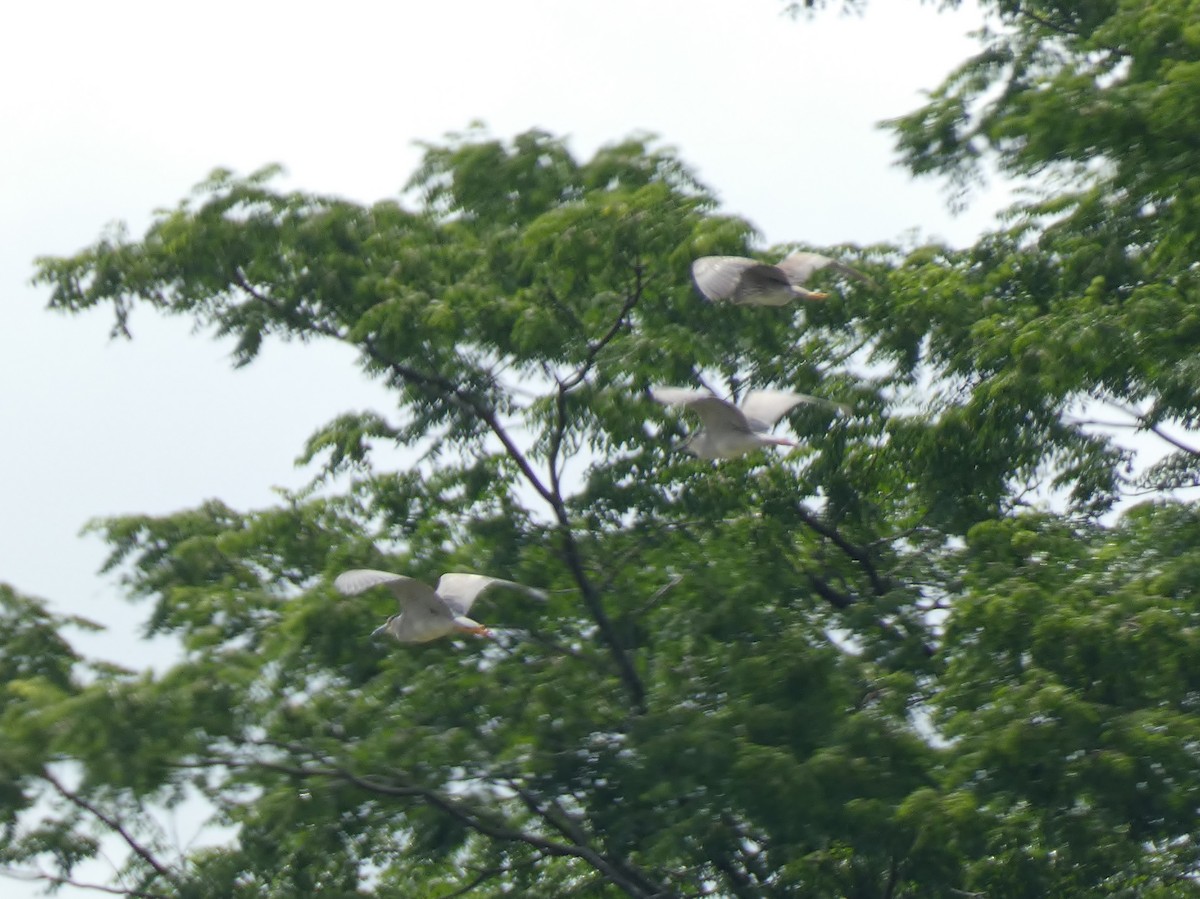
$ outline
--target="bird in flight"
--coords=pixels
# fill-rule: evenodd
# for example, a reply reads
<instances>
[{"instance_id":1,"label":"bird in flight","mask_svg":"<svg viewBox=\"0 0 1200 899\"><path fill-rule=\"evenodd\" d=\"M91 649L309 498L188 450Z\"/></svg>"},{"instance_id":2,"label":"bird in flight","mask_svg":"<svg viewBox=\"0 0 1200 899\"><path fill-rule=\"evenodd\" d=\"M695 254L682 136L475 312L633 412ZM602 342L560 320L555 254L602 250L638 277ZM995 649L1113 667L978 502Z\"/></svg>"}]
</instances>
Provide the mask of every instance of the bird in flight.
<instances>
[{"instance_id":1,"label":"bird in flight","mask_svg":"<svg viewBox=\"0 0 1200 899\"><path fill-rule=\"evenodd\" d=\"M680 447L702 459L735 458L762 446L777 445L796 446L795 441L770 435L768 431L784 414L797 405L804 402L836 406L828 401L798 393L772 390L752 390L747 393L740 407L704 391L677 387L654 387L650 394L663 405L680 405L700 416L702 428L692 433Z\"/></svg>"},{"instance_id":2,"label":"bird in flight","mask_svg":"<svg viewBox=\"0 0 1200 899\"><path fill-rule=\"evenodd\" d=\"M697 258L692 265L693 278L701 294L711 301L729 301L741 305L782 306L796 299L821 300L828 298L827 293L808 290L802 286L817 271L830 268L842 275L871 283L871 279L855 269L825 255L809 252L795 252L773 265L745 257L729 256L708 256Z\"/></svg>"},{"instance_id":3,"label":"bird in flight","mask_svg":"<svg viewBox=\"0 0 1200 899\"><path fill-rule=\"evenodd\" d=\"M495 587L515 588L540 599L547 598L543 591L506 580L467 573L449 573L442 575L435 588L407 576L377 570L355 569L340 574L334 581L334 587L344 595L356 595L377 586L384 586L398 599L400 610L372 633L372 637L390 635L401 643L419 643L431 641L455 632L470 633L482 636L492 636L484 625L466 616L474 602L483 592Z\"/></svg>"}]
</instances>

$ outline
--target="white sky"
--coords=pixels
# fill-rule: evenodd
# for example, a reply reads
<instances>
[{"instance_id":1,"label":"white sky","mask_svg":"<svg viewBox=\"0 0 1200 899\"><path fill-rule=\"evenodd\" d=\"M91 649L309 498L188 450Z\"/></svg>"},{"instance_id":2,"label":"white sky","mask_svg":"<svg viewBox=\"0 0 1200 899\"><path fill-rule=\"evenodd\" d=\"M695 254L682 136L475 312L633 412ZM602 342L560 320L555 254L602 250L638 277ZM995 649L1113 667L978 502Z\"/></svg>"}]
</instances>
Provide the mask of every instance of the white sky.
<instances>
[{"instance_id":1,"label":"white sky","mask_svg":"<svg viewBox=\"0 0 1200 899\"><path fill-rule=\"evenodd\" d=\"M895 165L891 137L875 123L911 110L975 45L965 34L979 22L975 9L937 14L931 3L874 1L862 17L827 12L813 21L782 16L783 0L630 0L289 3L217 0L201 3L47 1L9 5L0 35L0 292L5 309L0 340L0 581L112 626L108 634L78 641L85 649L136 667L169 661L171 648L135 641L133 632L146 609L125 605L111 580L97 576L104 547L78 530L91 517L138 512L164 514L216 497L239 509L272 504L274 485L298 487L310 474L292 466L307 436L341 411L371 407L390 411L384 391L360 378L351 351L335 347L270 345L251 368L232 372L226 346L190 332L188 325L134 312L134 342L109 342L107 310L72 319L45 311L46 291L29 286L35 256L73 253L93 241L110 221L123 220L139 235L156 207L172 206L217 165L244 173L274 161L288 168L288 185L369 202L398 193L420 157L414 140L434 140L479 118L502 138L536 126L567 137L580 156L636 131L652 131L678 150L732 211L759 225L768 243L797 240L820 244L897 240L910 231L968 244L1007 198L995 193L978 197L966 215L951 217L936 181L913 182ZM5 883L4 895L28 895L24 886Z\"/></svg>"}]
</instances>

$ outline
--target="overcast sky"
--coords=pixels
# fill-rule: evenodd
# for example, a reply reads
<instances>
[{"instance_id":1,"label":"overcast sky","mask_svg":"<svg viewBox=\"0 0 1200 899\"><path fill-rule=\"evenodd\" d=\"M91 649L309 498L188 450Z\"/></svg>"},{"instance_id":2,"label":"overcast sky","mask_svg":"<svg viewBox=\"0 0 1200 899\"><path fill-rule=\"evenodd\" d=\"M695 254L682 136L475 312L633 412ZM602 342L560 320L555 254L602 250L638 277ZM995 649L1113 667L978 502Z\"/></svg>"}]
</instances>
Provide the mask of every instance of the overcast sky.
<instances>
[{"instance_id":1,"label":"overcast sky","mask_svg":"<svg viewBox=\"0 0 1200 899\"><path fill-rule=\"evenodd\" d=\"M785 18L782 0L542 0L307 3L212 0L202 4L50 1L9 6L0 38L0 284L5 310L0 338L0 581L112 626L108 634L79 641L85 649L139 667L169 660L169 646L150 647L132 637L146 609L125 605L112 581L97 574L104 547L78 531L92 517L137 512L164 514L216 497L240 509L272 504L274 486L299 487L311 474L292 465L307 436L342 410L390 407L383 391L358 376L353 353L336 347L270 345L250 369L231 371L228 346L191 333L187 323L134 313L134 342L110 342L107 311L72 319L45 311L46 290L29 285L35 256L77 252L117 219L141 234L155 208L172 206L217 165L243 173L275 161L288 169L284 185L370 202L397 194L420 157L413 141L431 141L480 119L502 138L536 126L566 137L580 156L636 131L651 131L679 150L730 211L756 223L768 244L792 239L818 244L896 240L913 231L962 245L971 241L1006 200L996 191L982 193L965 215L951 216L937 181L913 182L896 166L892 140L876 123L909 110L976 46L966 33L979 23L974 7L938 14L931 3L874 2L863 17L828 12L814 20Z\"/></svg>"}]
</instances>

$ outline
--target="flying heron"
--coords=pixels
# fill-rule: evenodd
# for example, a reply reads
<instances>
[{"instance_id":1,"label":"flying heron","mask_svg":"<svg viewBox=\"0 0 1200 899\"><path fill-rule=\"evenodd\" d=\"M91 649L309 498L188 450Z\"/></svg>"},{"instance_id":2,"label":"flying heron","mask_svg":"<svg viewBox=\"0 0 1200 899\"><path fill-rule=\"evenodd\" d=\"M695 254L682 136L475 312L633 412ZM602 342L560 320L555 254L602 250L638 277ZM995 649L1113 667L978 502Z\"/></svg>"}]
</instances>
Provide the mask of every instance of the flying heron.
<instances>
[{"instance_id":1,"label":"flying heron","mask_svg":"<svg viewBox=\"0 0 1200 899\"><path fill-rule=\"evenodd\" d=\"M825 268L831 268L840 274L871 283L870 279L862 273L828 256L810 252L794 252L775 265L760 262L746 257L728 256L708 256L697 258L692 265L693 278L699 291L709 300L718 301L728 300L740 305L783 306L798 298L806 300L821 300L827 298L829 294L809 290L801 286L816 272Z\"/></svg>"},{"instance_id":2,"label":"flying heron","mask_svg":"<svg viewBox=\"0 0 1200 899\"><path fill-rule=\"evenodd\" d=\"M334 581L335 588L345 595L356 595L376 586L386 586L399 601L400 610L372 633L372 638L389 634L401 643L420 643L434 640L457 631L491 637L491 632L483 625L466 616L473 602L484 592L495 586L516 588L540 599L547 598L542 591L506 580L467 573L449 573L442 575L435 588L406 576L377 570L355 569L340 574Z\"/></svg>"},{"instance_id":3,"label":"flying heron","mask_svg":"<svg viewBox=\"0 0 1200 899\"><path fill-rule=\"evenodd\" d=\"M796 446L795 441L767 434L773 424L795 405L805 402L841 407L822 399L792 392L768 390L752 390L747 393L740 407L706 392L680 387L651 387L651 394L657 401L666 405L680 405L700 416L703 427L690 435L680 447L702 459L734 458L762 446L777 445Z\"/></svg>"}]
</instances>

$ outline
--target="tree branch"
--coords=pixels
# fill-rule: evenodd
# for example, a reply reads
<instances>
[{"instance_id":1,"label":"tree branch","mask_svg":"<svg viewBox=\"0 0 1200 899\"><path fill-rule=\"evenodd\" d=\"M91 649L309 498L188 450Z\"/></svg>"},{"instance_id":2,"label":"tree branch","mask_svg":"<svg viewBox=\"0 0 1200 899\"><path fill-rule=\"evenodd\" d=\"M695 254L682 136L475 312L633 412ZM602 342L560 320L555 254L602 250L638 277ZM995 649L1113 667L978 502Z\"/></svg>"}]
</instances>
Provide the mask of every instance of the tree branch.
<instances>
[{"instance_id":1,"label":"tree branch","mask_svg":"<svg viewBox=\"0 0 1200 899\"><path fill-rule=\"evenodd\" d=\"M144 861L160 876L169 882L174 883L174 878L170 870L163 865L122 826L120 822L103 812L77 794L67 789L48 769L44 769L41 775L62 797L74 805L92 815L120 837L136 855Z\"/></svg>"},{"instance_id":2,"label":"tree branch","mask_svg":"<svg viewBox=\"0 0 1200 899\"><path fill-rule=\"evenodd\" d=\"M586 606L596 624L616 663L620 677L638 713L645 712L645 689L605 610L598 590L588 577L580 549L572 530L569 515L562 494L559 470L559 457L567 425L566 404L568 392L583 381L590 372L600 351L616 337L629 314L642 297L642 271L640 264L635 266L635 284L613 323L600 339L590 345L584 362L574 375L565 380L557 380L557 392L555 398L555 424L551 437L547 463L550 477L550 490L544 495L552 508L559 526L564 556Z\"/></svg>"},{"instance_id":3,"label":"tree branch","mask_svg":"<svg viewBox=\"0 0 1200 899\"><path fill-rule=\"evenodd\" d=\"M575 374L559 385L568 391L581 383L590 371L599 353L618 335L628 316L641 299L643 286L641 263L635 264L635 288L627 297L614 322L600 339L590 344L584 362Z\"/></svg>"},{"instance_id":4,"label":"tree branch","mask_svg":"<svg viewBox=\"0 0 1200 899\"><path fill-rule=\"evenodd\" d=\"M572 530L568 511L562 496L558 470L558 457L566 426L565 406L567 390L563 382L559 382L556 398L556 422L551 438L548 462L551 484L547 497L555 515L567 565L589 612L595 622L617 665L620 677L633 702L635 710L640 713L645 712L645 689L604 608L598 591L587 574L580 549Z\"/></svg>"},{"instance_id":5,"label":"tree branch","mask_svg":"<svg viewBox=\"0 0 1200 899\"><path fill-rule=\"evenodd\" d=\"M414 791L429 804L437 808L471 828L487 836L504 841L522 842L553 856L577 858L588 863L630 896L645 899L654 896L657 890L646 890L643 885L646 881L640 877L635 880L625 874L621 866L585 845L560 843L488 820L459 800L453 800L433 789L413 786L394 788L340 769L334 769L335 774L365 790L386 795L413 795Z\"/></svg>"},{"instance_id":6,"label":"tree branch","mask_svg":"<svg viewBox=\"0 0 1200 899\"><path fill-rule=\"evenodd\" d=\"M834 544L847 556L859 565L869 580L873 591L878 596L886 595L891 589L890 582L881 576L876 568L868 550L850 542L834 527L824 522L800 503L796 502L793 507L796 514L807 526Z\"/></svg>"},{"instance_id":7,"label":"tree branch","mask_svg":"<svg viewBox=\"0 0 1200 899\"><path fill-rule=\"evenodd\" d=\"M1032 11L1023 6L1019 6L1017 12L1027 18L1059 34L1072 38L1079 39L1081 36L1079 32L1058 23L1052 21L1039 14Z\"/></svg>"},{"instance_id":8,"label":"tree branch","mask_svg":"<svg viewBox=\"0 0 1200 899\"><path fill-rule=\"evenodd\" d=\"M1136 408L1126 405L1115 400L1103 400L1122 412L1134 418L1141 429L1147 430L1178 449L1192 456L1200 456L1200 450L1183 442L1162 430L1158 424L1149 420L1149 415L1139 412Z\"/></svg>"},{"instance_id":9,"label":"tree branch","mask_svg":"<svg viewBox=\"0 0 1200 899\"><path fill-rule=\"evenodd\" d=\"M577 845L587 845L590 841L588 836L557 803L552 803L554 808L544 807L537 797L512 777L505 777L504 782L521 800L527 809L573 843Z\"/></svg>"},{"instance_id":10,"label":"tree branch","mask_svg":"<svg viewBox=\"0 0 1200 899\"><path fill-rule=\"evenodd\" d=\"M529 867L542 860L541 854L535 854L532 858L525 861L520 864L504 865L479 871L477 876L465 885L441 896L437 899L456 899L474 890L488 881L517 870L518 867Z\"/></svg>"},{"instance_id":11,"label":"tree branch","mask_svg":"<svg viewBox=\"0 0 1200 899\"><path fill-rule=\"evenodd\" d=\"M552 509L558 524L567 565L579 589L589 613L595 621L617 665L619 676L639 713L645 712L645 690L606 613L598 593L587 577L581 554L572 532L568 513L561 494L553 454L550 463L551 487L547 486L533 469L529 461L513 441L494 410L469 390L436 373L420 370L387 357L368 336L359 347L372 360L392 372L393 376L417 386L431 395L464 409L484 424L500 442L506 454L516 465L527 482ZM641 293L639 268L638 287L626 302L616 324L589 350L588 360L581 372L585 376L600 349L615 336L623 319L637 302ZM240 271L235 271L234 282L255 299L286 319L289 312L272 298L253 288ZM346 343L346 337L335 329L311 323L309 327L325 335ZM560 421L555 440L555 453L561 444L565 413L560 407ZM560 383L559 402L563 402L563 390Z\"/></svg>"},{"instance_id":12,"label":"tree branch","mask_svg":"<svg viewBox=\"0 0 1200 899\"><path fill-rule=\"evenodd\" d=\"M117 887L101 884L95 884L78 881L71 878L40 871L34 872L23 872L5 868L0 868L0 875L12 879L33 882L41 881L49 884L53 887L68 886L80 889L95 891L113 895L126 896L132 899L168 899L167 895L137 889Z\"/></svg>"},{"instance_id":13,"label":"tree branch","mask_svg":"<svg viewBox=\"0 0 1200 899\"><path fill-rule=\"evenodd\" d=\"M371 794L399 798L417 798L483 835L500 841L525 843L547 856L574 858L589 864L615 886L635 899L652 899L661 892L644 876L581 843L563 843L511 827L484 814L464 800L452 798L432 788L410 783L385 781L372 777L365 777L325 760L319 766L217 756L197 760L189 766L221 765L233 769L262 769L300 778L321 778L343 781ZM312 753L302 747L261 741L256 744L303 753L313 758ZM402 772L395 771L392 776L403 778Z\"/></svg>"},{"instance_id":14,"label":"tree branch","mask_svg":"<svg viewBox=\"0 0 1200 899\"><path fill-rule=\"evenodd\" d=\"M888 879L882 899L893 899L899 878L900 870L899 859L893 854L890 862Z\"/></svg>"},{"instance_id":15,"label":"tree branch","mask_svg":"<svg viewBox=\"0 0 1200 899\"><path fill-rule=\"evenodd\" d=\"M814 592L823 599L839 610L845 610L855 603L855 598L851 595L837 589L812 571L802 571L807 577ZM882 632L892 638L902 641L910 639L909 635L902 629L882 619L875 619ZM921 652L927 657L932 658L936 652L935 647L921 640Z\"/></svg>"},{"instance_id":16,"label":"tree branch","mask_svg":"<svg viewBox=\"0 0 1200 899\"><path fill-rule=\"evenodd\" d=\"M756 899L761 896L761 892L751 876L745 872L737 869L729 858L723 857L713 859L713 864L727 879L727 886L737 898Z\"/></svg>"},{"instance_id":17,"label":"tree branch","mask_svg":"<svg viewBox=\"0 0 1200 899\"><path fill-rule=\"evenodd\" d=\"M823 599L839 610L843 610L850 607L854 602L853 597L832 587L828 582L811 572L807 572L807 577L814 592Z\"/></svg>"},{"instance_id":18,"label":"tree branch","mask_svg":"<svg viewBox=\"0 0 1200 899\"><path fill-rule=\"evenodd\" d=\"M671 575L670 579L653 593L637 610L638 616L643 615L659 603L668 592L683 581L684 575L677 573Z\"/></svg>"}]
</instances>

